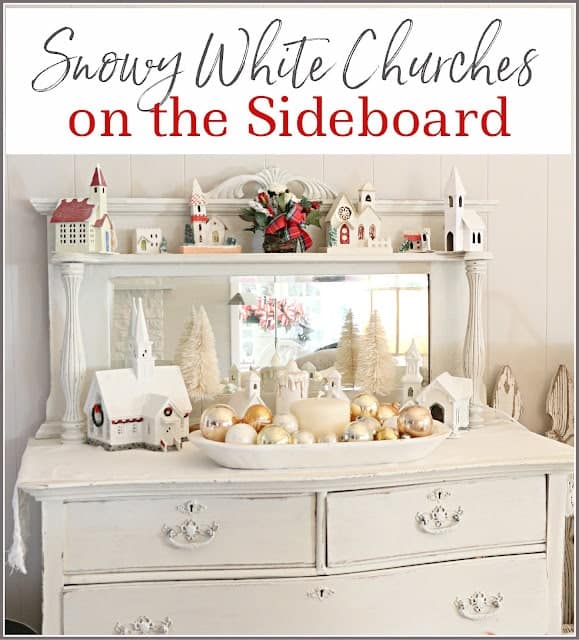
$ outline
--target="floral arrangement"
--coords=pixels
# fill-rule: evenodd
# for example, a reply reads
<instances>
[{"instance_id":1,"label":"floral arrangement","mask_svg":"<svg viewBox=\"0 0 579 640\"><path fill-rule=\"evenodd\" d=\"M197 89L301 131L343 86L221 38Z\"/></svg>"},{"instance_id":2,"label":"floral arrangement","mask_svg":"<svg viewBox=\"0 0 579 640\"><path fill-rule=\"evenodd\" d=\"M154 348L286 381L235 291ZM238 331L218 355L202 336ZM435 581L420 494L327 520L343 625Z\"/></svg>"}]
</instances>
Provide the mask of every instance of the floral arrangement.
<instances>
[{"instance_id":1,"label":"floral arrangement","mask_svg":"<svg viewBox=\"0 0 579 640\"><path fill-rule=\"evenodd\" d=\"M277 322L277 326L284 328L288 331L293 327L299 325L306 321L304 309L300 303L290 302L285 299L276 299L269 297L265 297L259 299L256 305L245 305L241 307L240 314L243 322L253 324L259 324L260 328L266 331L274 330Z\"/></svg>"},{"instance_id":2,"label":"floral arrangement","mask_svg":"<svg viewBox=\"0 0 579 640\"><path fill-rule=\"evenodd\" d=\"M287 189L276 190L273 185L271 190L259 192L254 200L250 201L249 206L243 209L240 216L245 222L250 222L251 226L245 229L253 232L264 231L264 248L265 252L274 251L307 251L312 245L312 239L306 231L306 225L314 225L320 227L320 201L311 201L303 197L299 200Z\"/></svg>"}]
</instances>

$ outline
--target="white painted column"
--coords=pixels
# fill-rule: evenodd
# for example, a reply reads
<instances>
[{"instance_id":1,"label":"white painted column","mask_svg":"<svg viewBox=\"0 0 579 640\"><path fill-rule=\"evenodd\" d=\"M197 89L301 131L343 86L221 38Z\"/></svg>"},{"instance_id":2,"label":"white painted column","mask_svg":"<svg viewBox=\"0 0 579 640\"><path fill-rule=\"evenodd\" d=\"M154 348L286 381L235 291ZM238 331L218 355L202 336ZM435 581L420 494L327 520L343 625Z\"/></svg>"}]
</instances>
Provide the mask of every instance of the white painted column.
<instances>
[{"instance_id":1,"label":"white painted column","mask_svg":"<svg viewBox=\"0 0 579 640\"><path fill-rule=\"evenodd\" d=\"M64 262L61 266L61 272L64 284L66 303L64 333L61 354L61 379L65 402L65 410L62 420L61 442L65 444L72 443L80 443L86 441L85 426L85 418L82 412L81 403L81 394L86 367L84 350L79 312L79 294L84 272L84 263L70 263Z\"/></svg>"},{"instance_id":2,"label":"white painted column","mask_svg":"<svg viewBox=\"0 0 579 640\"><path fill-rule=\"evenodd\" d=\"M486 347L483 323L483 287L487 269L486 260L474 260L466 260L465 265L469 289L469 309L463 353L463 368L465 376L472 379L473 385L473 394L470 413L470 424L479 424L483 421L482 414L483 410L475 405L487 405L484 377L486 365Z\"/></svg>"}]
</instances>

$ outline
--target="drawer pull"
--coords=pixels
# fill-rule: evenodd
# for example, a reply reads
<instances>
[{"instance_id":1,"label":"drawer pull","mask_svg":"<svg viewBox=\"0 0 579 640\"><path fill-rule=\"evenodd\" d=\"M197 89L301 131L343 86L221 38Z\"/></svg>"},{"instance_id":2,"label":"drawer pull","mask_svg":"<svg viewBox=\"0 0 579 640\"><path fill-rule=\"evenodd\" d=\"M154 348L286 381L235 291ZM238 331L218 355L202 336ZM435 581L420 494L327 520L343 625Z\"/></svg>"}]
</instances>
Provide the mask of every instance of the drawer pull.
<instances>
[{"instance_id":1,"label":"drawer pull","mask_svg":"<svg viewBox=\"0 0 579 640\"><path fill-rule=\"evenodd\" d=\"M117 622L114 628L114 633L117 635L167 635L173 623L171 619L167 617L157 622L152 621L148 616L140 616L133 623L122 624Z\"/></svg>"},{"instance_id":2,"label":"drawer pull","mask_svg":"<svg viewBox=\"0 0 579 640\"><path fill-rule=\"evenodd\" d=\"M445 506L441 504L437 504L429 513L416 513L416 519L417 523L421 530L427 533L434 534L440 534L448 531L458 525L461 520L463 514L463 510L460 506L451 514Z\"/></svg>"},{"instance_id":3,"label":"drawer pull","mask_svg":"<svg viewBox=\"0 0 579 640\"><path fill-rule=\"evenodd\" d=\"M218 525L214 522L208 525L200 525L193 520L189 519L178 525L173 527L163 524L162 531L168 541L174 546L180 548L196 548L210 543L214 538L218 529Z\"/></svg>"},{"instance_id":4,"label":"drawer pull","mask_svg":"<svg viewBox=\"0 0 579 640\"><path fill-rule=\"evenodd\" d=\"M335 594L335 592L333 589L325 587L319 587L312 590L307 593L307 597L321 601L329 598Z\"/></svg>"},{"instance_id":5,"label":"drawer pull","mask_svg":"<svg viewBox=\"0 0 579 640\"><path fill-rule=\"evenodd\" d=\"M470 620L478 620L495 614L502 604L504 596L500 593L488 596L483 592L477 591L467 598L466 602L458 597L455 601L455 606L458 612L461 616Z\"/></svg>"}]
</instances>

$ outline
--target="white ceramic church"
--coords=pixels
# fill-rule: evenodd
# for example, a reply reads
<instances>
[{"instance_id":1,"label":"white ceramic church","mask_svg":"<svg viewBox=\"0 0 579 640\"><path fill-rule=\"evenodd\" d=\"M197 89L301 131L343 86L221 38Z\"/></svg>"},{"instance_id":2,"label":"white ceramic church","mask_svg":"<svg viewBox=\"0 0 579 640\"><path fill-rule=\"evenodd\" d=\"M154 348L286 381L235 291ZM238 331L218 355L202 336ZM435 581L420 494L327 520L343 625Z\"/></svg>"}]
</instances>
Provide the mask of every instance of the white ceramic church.
<instances>
[{"instance_id":1,"label":"white ceramic church","mask_svg":"<svg viewBox=\"0 0 579 640\"><path fill-rule=\"evenodd\" d=\"M453 167L445 189L444 232L444 249L449 252L474 251L483 251L485 238L485 226L483 221L477 213L465 208L465 200L466 192L457 169Z\"/></svg>"},{"instance_id":2,"label":"white ceramic church","mask_svg":"<svg viewBox=\"0 0 579 640\"><path fill-rule=\"evenodd\" d=\"M88 443L101 446L108 450L143 448L165 451L170 448L180 449L183 441L189 439L189 417L192 407L179 366L155 366L141 299L133 302L126 368L113 370L96 371L90 387L84 407L87 418Z\"/></svg>"},{"instance_id":3,"label":"white ceramic church","mask_svg":"<svg viewBox=\"0 0 579 640\"><path fill-rule=\"evenodd\" d=\"M60 253L112 253L115 249L114 227L108 214L107 191L108 187L101 168L97 165L93 174L89 189L89 196L81 200L74 198L70 200L61 199L50 220L55 226L55 252Z\"/></svg>"}]
</instances>

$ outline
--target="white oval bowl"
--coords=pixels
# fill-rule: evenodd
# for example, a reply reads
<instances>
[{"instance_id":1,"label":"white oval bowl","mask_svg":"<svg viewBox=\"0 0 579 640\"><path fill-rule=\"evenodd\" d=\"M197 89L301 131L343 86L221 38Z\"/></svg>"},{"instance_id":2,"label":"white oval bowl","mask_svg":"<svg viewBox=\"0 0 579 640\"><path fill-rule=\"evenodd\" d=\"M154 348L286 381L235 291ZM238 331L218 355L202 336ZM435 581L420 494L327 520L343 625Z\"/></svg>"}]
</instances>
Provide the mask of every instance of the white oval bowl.
<instances>
[{"instance_id":1,"label":"white oval bowl","mask_svg":"<svg viewBox=\"0 0 579 640\"><path fill-rule=\"evenodd\" d=\"M427 456L439 446L450 434L450 428L435 420L433 434L428 437L382 441L335 443L319 443L307 445L242 445L217 442L203 438L200 432L190 433L190 440L210 458L221 466L237 469L267 469L333 467L356 465L398 463L411 461Z\"/></svg>"}]
</instances>

